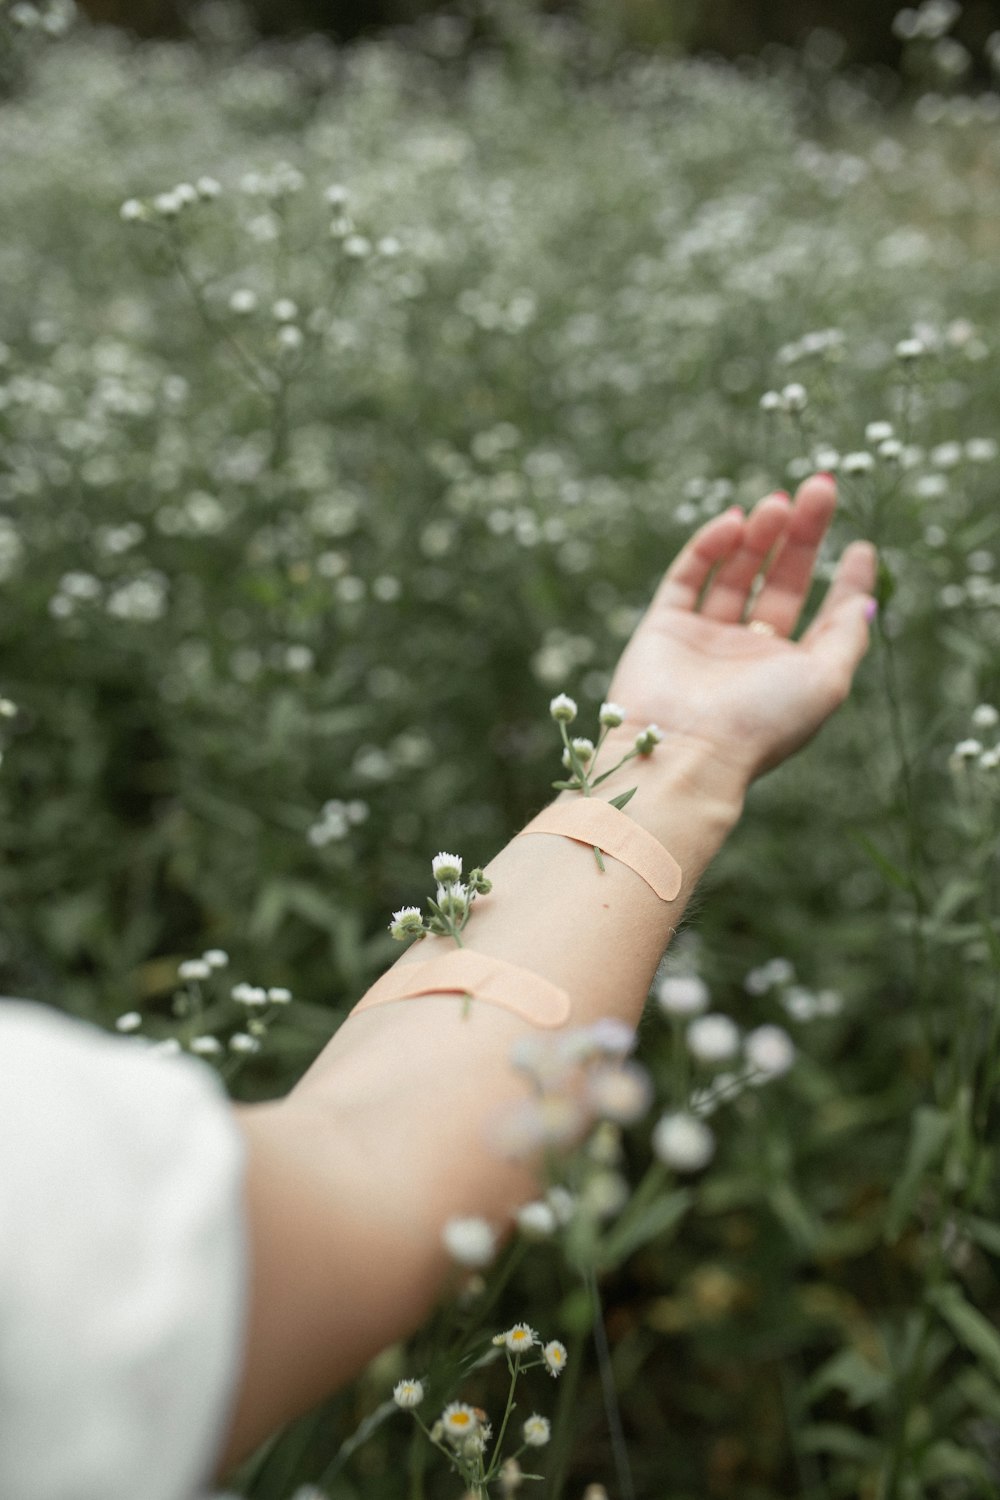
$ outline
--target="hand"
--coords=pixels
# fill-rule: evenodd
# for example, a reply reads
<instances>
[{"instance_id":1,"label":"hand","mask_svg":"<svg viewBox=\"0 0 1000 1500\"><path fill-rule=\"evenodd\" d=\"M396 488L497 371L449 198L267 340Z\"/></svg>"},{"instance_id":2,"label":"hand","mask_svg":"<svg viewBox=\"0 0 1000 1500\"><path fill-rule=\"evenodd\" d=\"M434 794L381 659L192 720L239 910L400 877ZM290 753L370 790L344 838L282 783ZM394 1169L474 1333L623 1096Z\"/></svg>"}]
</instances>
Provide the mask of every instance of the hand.
<instances>
[{"instance_id":1,"label":"hand","mask_svg":"<svg viewBox=\"0 0 1000 1500\"><path fill-rule=\"evenodd\" d=\"M810 588L817 554L836 507L836 486L831 477L818 474L803 482L793 503L784 495L767 496L748 517L735 507L704 525L675 559L627 647L614 674L608 698L628 707L630 730L655 721L666 733L701 742L715 757L749 781L779 763L809 740L848 694L855 670L867 650L877 555L870 542L855 542L845 550L819 612L798 643L791 639ZM762 580L751 604L751 591Z\"/></svg>"}]
</instances>

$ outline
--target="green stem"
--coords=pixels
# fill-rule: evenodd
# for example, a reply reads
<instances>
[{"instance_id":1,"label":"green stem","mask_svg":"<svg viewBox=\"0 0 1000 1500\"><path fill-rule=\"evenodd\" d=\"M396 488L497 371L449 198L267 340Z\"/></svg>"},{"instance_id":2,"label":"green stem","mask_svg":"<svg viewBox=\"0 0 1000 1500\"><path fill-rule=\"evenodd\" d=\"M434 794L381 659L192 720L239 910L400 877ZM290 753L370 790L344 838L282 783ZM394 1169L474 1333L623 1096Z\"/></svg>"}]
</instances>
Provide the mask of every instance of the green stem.
<instances>
[{"instance_id":1,"label":"green stem","mask_svg":"<svg viewBox=\"0 0 1000 1500\"><path fill-rule=\"evenodd\" d=\"M510 1368L511 1377L505 1413L495 1442L493 1452L486 1476L487 1480L491 1478L499 1466L503 1441L514 1406L514 1397L517 1379L520 1367L520 1355L515 1355L513 1363Z\"/></svg>"},{"instance_id":2,"label":"green stem","mask_svg":"<svg viewBox=\"0 0 1000 1500\"><path fill-rule=\"evenodd\" d=\"M592 1268L584 1272L584 1280L591 1297L593 1312L593 1333L601 1381L602 1392L621 1500L636 1500L636 1496L616 1389L613 1369L596 1275Z\"/></svg>"}]
</instances>

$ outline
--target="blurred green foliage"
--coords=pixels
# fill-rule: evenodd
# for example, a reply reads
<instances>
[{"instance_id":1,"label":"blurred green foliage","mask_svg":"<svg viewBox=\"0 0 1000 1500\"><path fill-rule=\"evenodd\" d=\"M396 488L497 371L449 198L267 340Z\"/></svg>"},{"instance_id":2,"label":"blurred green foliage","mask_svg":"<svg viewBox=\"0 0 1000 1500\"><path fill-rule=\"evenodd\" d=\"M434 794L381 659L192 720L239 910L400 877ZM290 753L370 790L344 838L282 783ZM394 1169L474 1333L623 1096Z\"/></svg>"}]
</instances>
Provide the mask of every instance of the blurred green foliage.
<instances>
[{"instance_id":1,"label":"blurred green foliage","mask_svg":"<svg viewBox=\"0 0 1000 1500\"><path fill-rule=\"evenodd\" d=\"M996 729L973 709L1000 701L997 458L1000 154L996 96L965 97L926 49L912 63L932 82L897 116L822 49L774 72L650 58L616 63L582 31L542 28L508 8L500 47L466 61L439 27L341 52L323 41L212 52L83 32L49 50L5 34L20 83L0 113L0 284L0 690L19 710L0 724L0 984L105 1022L135 1007L152 1035L170 1032L178 961L215 945L230 951L232 975L291 987L296 998L243 1088L250 1095L285 1086L389 958L388 913L426 890L428 858L443 846L484 862L544 799L554 770L547 699L563 687L592 707L663 566L702 518L825 466L840 469L843 504L835 542L873 535L887 569L881 634L850 703L811 750L761 783L677 943L674 962L703 974L717 1009L794 1029L802 1056L789 1078L718 1115L719 1161L696 1186L683 1234L654 1238L608 1277L604 1298L639 1493L684 1497L983 1496L997 1493L1000 1395L981 1322L1000 1313L996 1184ZM331 1496L398 1496L408 1449L396 1422L339 1465L337 1447L429 1346L385 1360L244 1476L248 1496L280 1500L331 1465ZM512 1283L507 1310L571 1341L580 1378L561 1400L579 1435L552 1455L554 1497L611 1477L598 1383L585 1360L579 1297L544 1249ZM660 1089L671 1077L665 1023L652 1017L642 1045ZM761 411L762 393L802 384L804 410ZM839 1005L809 1021L801 997L830 991ZM794 977L747 981L777 955Z\"/></svg>"}]
</instances>

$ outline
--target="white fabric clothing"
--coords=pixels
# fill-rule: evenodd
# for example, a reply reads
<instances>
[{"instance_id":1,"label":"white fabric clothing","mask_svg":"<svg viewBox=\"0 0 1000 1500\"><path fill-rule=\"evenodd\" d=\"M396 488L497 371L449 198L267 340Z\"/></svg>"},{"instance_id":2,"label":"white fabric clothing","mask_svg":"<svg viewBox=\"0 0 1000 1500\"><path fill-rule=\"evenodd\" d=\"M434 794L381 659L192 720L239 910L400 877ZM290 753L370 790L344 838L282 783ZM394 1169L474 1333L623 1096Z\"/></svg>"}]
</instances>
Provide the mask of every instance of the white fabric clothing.
<instances>
[{"instance_id":1,"label":"white fabric clothing","mask_svg":"<svg viewBox=\"0 0 1000 1500\"><path fill-rule=\"evenodd\" d=\"M0 1497L19 1500L188 1500L209 1482L237 1378L246 1295L242 1140L223 1089L208 1067L195 1059L160 1055L135 1039L116 1037L39 1005L0 999Z\"/></svg>"}]
</instances>

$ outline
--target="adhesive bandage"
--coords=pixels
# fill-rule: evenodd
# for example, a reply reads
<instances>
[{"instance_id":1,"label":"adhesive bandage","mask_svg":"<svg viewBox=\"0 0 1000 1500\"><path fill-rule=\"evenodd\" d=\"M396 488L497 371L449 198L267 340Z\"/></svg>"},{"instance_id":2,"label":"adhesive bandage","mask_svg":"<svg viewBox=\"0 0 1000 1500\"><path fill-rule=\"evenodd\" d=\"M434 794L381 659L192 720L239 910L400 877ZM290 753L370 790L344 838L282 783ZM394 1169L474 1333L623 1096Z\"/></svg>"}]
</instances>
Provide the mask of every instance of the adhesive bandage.
<instances>
[{"instance_id":1,"label":"adhesive bandage","mask_svg":"<svg viewBox=\"0 0 1000 1500\"><path fill-rule=\"evenodd\" d=\"M467 995L478 1001L502 1007L542 1028L555 1028L566 1024L570 1016L570 999L565 991L530 971L508 962L462 948L420 963L399 964L378 979L354 1009L353 1014L384 1002L411 998L429 994L452 993Z\"/></svg>"},{"instance_id":2,"label":"adhesive bandage","mask_svg":"<svg viewBox=\"0 0 1000 1500\"><path fill-rule=\"evenodd\" d=\"M522 830L522 834L550 834L563 836L598 849L635 871L662 901L673 901L679 893L682 883L682 872L678 863L651 834L609 803L595 798L581 797L577 800L556 803L543 810Z\"/></svg>"}]
</instances>

